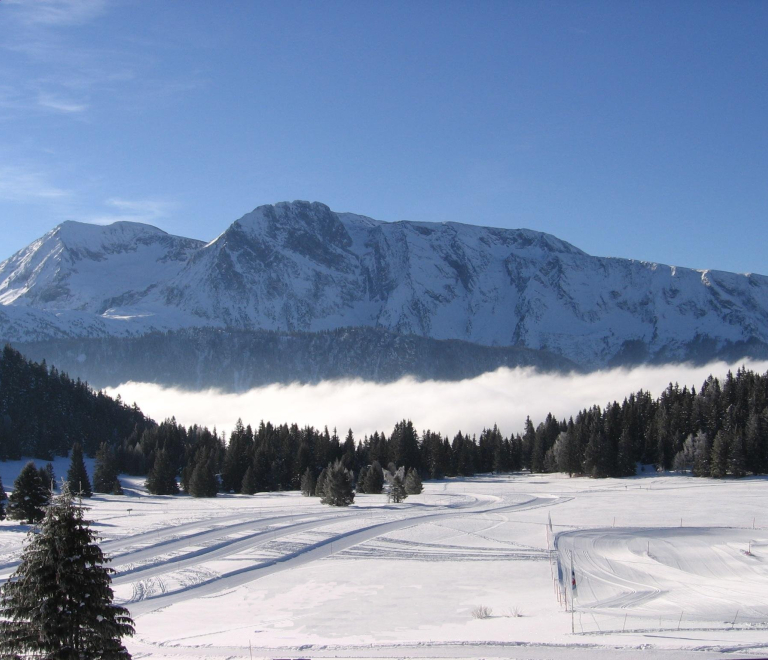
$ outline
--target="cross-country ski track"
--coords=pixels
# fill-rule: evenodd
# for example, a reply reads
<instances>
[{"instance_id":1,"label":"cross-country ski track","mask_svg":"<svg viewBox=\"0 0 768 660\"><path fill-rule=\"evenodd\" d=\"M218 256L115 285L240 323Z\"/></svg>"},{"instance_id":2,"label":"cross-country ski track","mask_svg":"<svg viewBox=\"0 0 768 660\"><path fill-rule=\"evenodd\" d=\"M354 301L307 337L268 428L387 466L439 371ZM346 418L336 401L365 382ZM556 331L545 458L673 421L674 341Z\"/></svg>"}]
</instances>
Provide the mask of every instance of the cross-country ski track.
<instances>
[{"instance_id":1,"label":"cross-country ski track","mask_svg":"<svg viewBox=\"0 0 768 660\"><path fill-rule=\"evenodd\" d=\"M134 658L407 658L634 659L756 658L768 656L768 479L722 481L650 474L632 479L604 480L521 474L425 481L425 492L398 504L387 504L386 495L358 495L350 508L331 508L295 492L224 495L211 499L148 495L140 478L122 477L126 496L98 495L82 502L112 566L115 601L128 607L136 623L136 636L124 641ZM0 582L15 571L28 527L7 520L0 522ZM557 589L558 563L563 588L570 583L571 558L577 583L574 611L565 608ZM473 617L478 606L488 607L488 619ZM6 473L0 468L4 482L12 483L15 474Z\"/></svg>"},{"instance_id":2,"label":"cross-country ski track","mask_svg":"<svg viewBox=\"0 0 768 660\"><path fill-rule=\"evenodd\" d=\"M293 569L324 558L393 531L427 523L436 522L468 514L501 513L547 506L558 503L560 498L531 497L531 499L518 504L466 511L455 511L406 517L394 521L371 524L349 532L334 535L329 538L274 559L219 575L206 581L132 603L127 603L135 617L185 600L207 596L242 585L270 574ZM334 516L332 519L289 524L273 531L265 531L243 540L218 544L209 551L195 551L177 560L172 560L146 569L118 574L114 584L123 584L134 579L160 575L184 567L191 567L210 560L228 557L254 546L303 531L333 524L341 519L358 518L365 522L365 516ZM131 562L131 555L120 556L120 564Z\"/></svg>"}]
</instances>

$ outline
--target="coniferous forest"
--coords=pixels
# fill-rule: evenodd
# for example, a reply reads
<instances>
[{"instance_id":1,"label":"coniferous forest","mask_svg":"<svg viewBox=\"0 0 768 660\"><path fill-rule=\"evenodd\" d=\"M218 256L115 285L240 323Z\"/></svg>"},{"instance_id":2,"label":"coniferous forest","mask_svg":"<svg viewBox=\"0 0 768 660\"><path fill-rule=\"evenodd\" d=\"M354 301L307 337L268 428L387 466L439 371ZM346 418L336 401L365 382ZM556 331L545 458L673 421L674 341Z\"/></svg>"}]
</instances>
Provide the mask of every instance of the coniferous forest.
<instances>
[{"instance_id":1,"label":"coniferous forest","mask_svg":"<svg viewBox=\"0 0 768 660\"><path fill-rule=\"evenodd\" d=\"M319 494L332 469L345 469L356 482L357 492L380 492L383 485L382 466L392 474L402 467L413 488L420 480L494 472L563 472L594 477L634 476L640 463L645 469L676 470L697 476L732 477L768 473L768 376L741 369L721 381L710 376L699 389L671 385L657 398L642 390L621 401L583 410L564 421L550 415L536 426L529 418L520 434L505 437L493 423L477 437L458 432L451 438L429 430L418 432L410 421L399 421L391 431L357 438L351 430L340 436L335 430L260 422L255 428L240 421L228 437L200 426L185 427L171 418L159 424L145 417L138 408L126 406L51 368L25 360L19 353L6 346L0 364L0 456L5 459L27 456L48 460L55 454L64 455L78 442L88 456L100 455L97 467L108 461L109 483L117 472L146 476L149 490L157 494L176 494L180 488L195 496L210 497L221 491L250 494L263 491L302 490L306 495Z\"/></svg>"},{"instance_id":2,"label":"coniferous forest","mask_svg":"<svg viewBox=\"0 0 768 660\"><path fill-rule=\"evenodd\" d=\"M38 364L25 359L19 352L6 345L0 356L0 460L17 459L24 455L50 461L54 455L66 455L75 443L79 443L86 454L92 456L103 442L118 444L135 429L142 429L153 423L145 418L138 408L125 406L122 402L90 389L87 384L79 380L74 381L54 367L48 368L44 361Z\"/></svg>"}]
</instances>

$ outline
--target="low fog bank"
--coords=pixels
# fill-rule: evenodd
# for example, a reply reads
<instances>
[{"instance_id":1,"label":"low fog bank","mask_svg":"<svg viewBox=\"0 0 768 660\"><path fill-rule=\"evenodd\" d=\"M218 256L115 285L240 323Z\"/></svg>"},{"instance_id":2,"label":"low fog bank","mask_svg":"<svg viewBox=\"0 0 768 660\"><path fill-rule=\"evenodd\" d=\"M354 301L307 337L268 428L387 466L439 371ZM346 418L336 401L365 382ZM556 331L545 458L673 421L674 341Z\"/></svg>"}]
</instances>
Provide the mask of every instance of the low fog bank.
<instances>
[{"instance_id":1,"label":"low fog bank","mask_svg":"<svg viewBox=\"0 0 768 660\"><path fill-rule=\"evenodd\" d=\"M760 373L768 372L768 361L742 361L734 365L718 362L703 366L679 365L647 366L606 370L585 375L540 373L530 368L502 369L467 380L455 382L434 381L418 382L409 378L386 384L352 380L329 381L308 385L272 385L237 394L209 390L193 392L151 384L131 382L105 390L111 397L120 394L127 404L136 402L143 412L158 421L174 416L185 425L197 424L230 432L238 418L255 426L262 420L275 424L293 423L338 429L340 436L350 427L358 439L377 430L389 434L397 421L410 418L419 431L429 429L453 436L458 430L475 435L495 423L504 435L522 433L527 414L537 425L550 411L559 419L568 418L584 408L622 400L631 393L644 389L657 396L672 382L698 388L710 374L721 379L731 370L744 366Z\"/></svg>"}]
</instances>

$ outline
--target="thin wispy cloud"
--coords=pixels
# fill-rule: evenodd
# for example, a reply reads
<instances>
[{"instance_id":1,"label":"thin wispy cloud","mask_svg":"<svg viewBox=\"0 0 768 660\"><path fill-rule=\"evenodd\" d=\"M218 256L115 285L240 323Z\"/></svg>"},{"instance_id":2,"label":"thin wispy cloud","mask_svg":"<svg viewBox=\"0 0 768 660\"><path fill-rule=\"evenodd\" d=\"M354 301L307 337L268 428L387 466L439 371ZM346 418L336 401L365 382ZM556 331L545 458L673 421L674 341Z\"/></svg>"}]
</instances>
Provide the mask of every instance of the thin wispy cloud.
<instances>
[{"instance_id":1,"label":"thin wispy cloud","mask_svg":"<svg viewBox=\"0 0 768 660\"><path fill-rule=\"evenodd\" d=\"M38 105L53 110L70 114L75 113L81 113L86 111L89 106L84 103L78 103L48 94L41 94L38 98Z\"/></svg>"},{"instance_id":2,"label":"thin wispy cloud","mask_svg":"<svg viewBox=\"0 0 768 660\"><path fill-rule=\"evenodd\" d=\"M3 4L10 7L18 20L29 25L64 26L81 24L92 20L104 12L107 4L106 0L4 0Z\"/></svg>"},{"instance_id":3,"label":"thin wispy cloud","mask_svg":"<svg viewBox=\"0 0 768 660\"><path fill-rule=\"evenodd\" d=\"M191 392L144 383L128 383L106 390L113 397L119 393L127 403L136 402L144 412L160 422L172 416L185 425L199 424L231 431L239 417L246 423L257 424L262 420L277 423L337 427L341 433L351 428L359 439L376 430L390 433L396 421L410 418L419 430L429 429L453 436L458 430L475 435L496 423L505 435L523 433L526 415L539 424L551 411L559 420L575 415L582 409L622 399L641 388L657 396L672 382L698 388L710 374L720 378L742 365L719 362L703 366L679 365L649 366L601 371L585 375L571 374L539 373L529 368L503 369L461 382L420 382L407 378L394 383L380 384L355 380L329 381L311 385L275 385L257 388L242 394L223 393L214 390ZM745 362L747 367L762 373L768 370L768 362Z\"/></svg>"},{"instance_id":4,"label":"thin wispy cloud","mask_svg":"<svg viewBox=\"0 0 768 660\"><path fill-rule=\"evenodd\" d=\"M131 200L120 198L107 199L105 204L109 211L85 218L87 222L104 225L120 221L125 221L145 223L150 223L168 216L175 207L173 203L165 200L151 199Z\"/></svg>"},{"instance_id":5,"label":"thin wispy cloud","mask_svg":"<svg viewBox=\"0 0 768 660\"><path fill-rule=\"evenodd\" d=\"M36 170L17 165L18 166L0 166L0 199L5 201L20 202L46 202L59 201L72 197L72 191L57 186L51 183L45 174Z\"/></svg>"},{"instance_id":6,"label":"thin wispy cloud","mask_svg":"<svg viewBox=\"0 0 768 660\"><path fill-rule=\"evenodd\" d=\"M138 49L128 40L117 40L108 46L79 39L77 27L108 19L109 10L116 4L100 0L1 0L0 5L0 51L5 50L9 54L0 70L0 91L5 88L13 90L13 95L0 93L0 108L18 112L17 118L27 117L29 112L57 112L77 119L102 105L117 100L123 105L139 108L152 107L160 100L186 94L199 88L203 83L199 73L184 71L170 79L157 76L154 72L156 61L149 48Z\"/></svg>"}]
</instances>

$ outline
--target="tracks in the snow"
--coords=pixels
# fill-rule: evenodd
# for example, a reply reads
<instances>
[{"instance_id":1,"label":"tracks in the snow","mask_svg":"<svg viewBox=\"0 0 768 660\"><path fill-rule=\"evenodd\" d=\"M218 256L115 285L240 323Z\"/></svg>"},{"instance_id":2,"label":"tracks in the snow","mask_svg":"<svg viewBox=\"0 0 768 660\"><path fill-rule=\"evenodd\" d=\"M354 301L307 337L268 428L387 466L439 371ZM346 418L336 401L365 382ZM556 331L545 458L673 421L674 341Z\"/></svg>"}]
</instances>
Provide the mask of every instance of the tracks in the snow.
<instances>
[{"instance_id":1,"label":"tracks in the snow","mask_svg":"<svg viewBox=\"0 0 768 660\"><path fill-rule=\"evenodd\" d=\"M434 513L416 513L412 510L403 510L404 518L380 522L372 521L369 513L352 511L332 518L288 523L276 529L258 532L246 538L224 540L208 548L199 549L164 562L159 562L146 568L139 567L116 577L116 585L140 579L146 581L183 568L191 568L215 559L229 558L252 547L269 542L276 538L289 536L348 519L359 518L362 525L349 531L340 532L320 541L308 544L279 556L203 579L191 584L181 584L172 590L153 589L140 588L133 596L138 601L126 603L135 617L183 601L212 595L278 572L293 569L330 556L385 534L409 527L467 515L467 509L458 508ZM476 505L470 509L472 515L526 510L560 503L564 499L533 497L529 500L506 505L481 508ZM131 562L130 555L125 555L123 564ZM392 514L392 510L383 510L383 514Z\"/></svg>"}]
</instances>

